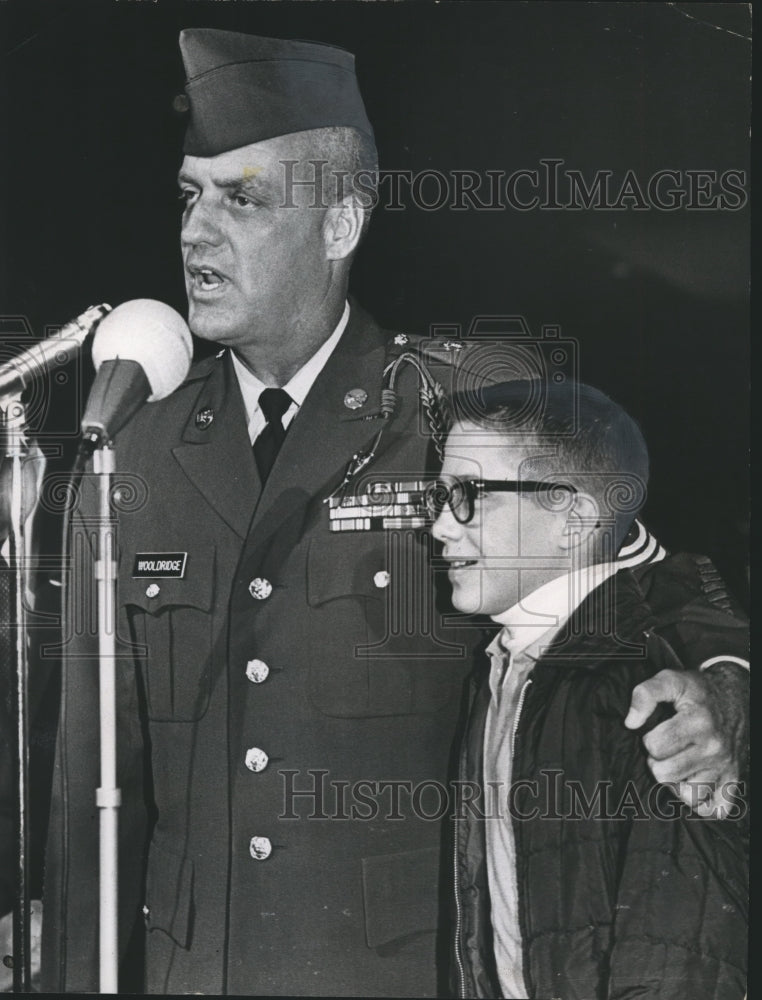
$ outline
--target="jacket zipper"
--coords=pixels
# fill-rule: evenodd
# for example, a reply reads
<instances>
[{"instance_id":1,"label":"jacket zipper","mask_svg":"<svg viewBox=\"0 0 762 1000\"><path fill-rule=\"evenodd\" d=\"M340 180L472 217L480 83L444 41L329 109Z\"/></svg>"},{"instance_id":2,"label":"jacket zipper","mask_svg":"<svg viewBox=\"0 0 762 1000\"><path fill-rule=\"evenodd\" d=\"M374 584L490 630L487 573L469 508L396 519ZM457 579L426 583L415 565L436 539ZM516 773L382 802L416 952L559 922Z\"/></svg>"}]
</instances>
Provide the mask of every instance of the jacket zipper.
<instances>
[{"instance_id":1,"label":"jacket zipper","mask_svg":"<svg viewBox=\"0 0 762 1000\"><path fill-rule=\"evenodd\" d=\"M511 757L511 765L513 770L513 762L515 754L515 749L516 739L520 717L528 686L532 683L532 679L528 678L523 685L520 693L513 725L512 730Z\"/></svg>"},{"instance_id":2,"label":"jacket zipper","mask_svg":"<svg viewBox=\"0 0 762 1000\"><path fill-rule=\"evenodd\" d=\"M458 995L462 998L466 998L465 970L461 953L462 911L460 896L459 871L458 860L459 832L457 810L454 815L453 832L454 892L456 914L455 933L455 957L458 971L459 985ZM465 761L467 757L467 747L464 745L459 756L458 776L463 780L465 773Z\"/></svg>"},{"instance_id":3,"label":"jacket zipper","mask_svg":"<svg viewBox=\"0 0 762 1000\"><path fill-rule=\"evenodd\" d=\"M519 893L518 876L518 844L517 831L518 827L511 816L510 820L513 826L515 860L512 873L514 889L518 907L517 913L522 944L522 975L527 992L531 993L531 983L525 960L525 937L521 909L521 901ZM517 734L521 713L528 688L533 681L529 677L523 684L519 697L512 729L511 744L511 779L513 783L515 771L515 751Z\"/></svg>"},{"instance_id":4,"label":"jacket zipper","mask_svg":"<svg viewBox=\"0 0 762 1000\"><path fill-rule=\"evenodd\" d=\"M458 864L458 819L455 815L454 820L454 893L456 913L455 940L455 955L459 979L459 997L465 998L465 972L460 951L460 941L462 925L462 914L461 909Z\"/></svg>"},{"instance_id":5,"label":"jacket zipper","mask_svg":"<svg viewBox=\"0 0 762 1000\"><path fill-rule=\"evenodd\" d=\"M460 895L458 863L458 819L455 815L454 820L454 893L456 913L455 940L455 955L459 979L459 996L465 999L465 973L460 948L460 942L462 923L462 912L460 900ZM515 754L516 737L522 709L528 687L533 681L529 677L523 684L517 705L511 736L511 749L512 767ZM518 882L517 873L514 866L513 876L515 893L518 900ZM526 973L522 968L526 986L528 985ZM514 829L514 843L515 841L515 827Z\"/></svg>"}]
</instances>

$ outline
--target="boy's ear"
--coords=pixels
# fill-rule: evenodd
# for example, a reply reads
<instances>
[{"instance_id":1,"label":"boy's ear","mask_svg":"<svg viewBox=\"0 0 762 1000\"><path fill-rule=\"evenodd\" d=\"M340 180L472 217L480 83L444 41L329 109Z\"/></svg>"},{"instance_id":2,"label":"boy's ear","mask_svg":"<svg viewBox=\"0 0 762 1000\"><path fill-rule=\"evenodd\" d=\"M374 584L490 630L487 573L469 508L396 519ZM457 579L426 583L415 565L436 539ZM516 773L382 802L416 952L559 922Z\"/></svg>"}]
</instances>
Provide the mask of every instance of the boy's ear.
<instances>
[{"instance_id":1,"label":"boy's ear","mask_svg":"<svg viewBox=\"0 0 762 1000\"><path fill-rule=\"evenodd\" d=\"M579 492L574 496L574 501L566 517L566 521L560 541L560 547L565 550L570 551L588 543L600 525L600 514L597 502L590 494Z\"/></svg>"},{"instance_id":2,"label":"boy's ear","mask_svg":"<svg viewBox=\"0 0 762 1000\"><path fill-rule=\"evenodd\" d=\"M327 259L332 260L341 260L349 256L356 247L360 238L364 217L364 211L357 198L352 194L348 194L336 205L331 206L327 209L323 226L324 239Z\"/></svg>"}]
</instances>

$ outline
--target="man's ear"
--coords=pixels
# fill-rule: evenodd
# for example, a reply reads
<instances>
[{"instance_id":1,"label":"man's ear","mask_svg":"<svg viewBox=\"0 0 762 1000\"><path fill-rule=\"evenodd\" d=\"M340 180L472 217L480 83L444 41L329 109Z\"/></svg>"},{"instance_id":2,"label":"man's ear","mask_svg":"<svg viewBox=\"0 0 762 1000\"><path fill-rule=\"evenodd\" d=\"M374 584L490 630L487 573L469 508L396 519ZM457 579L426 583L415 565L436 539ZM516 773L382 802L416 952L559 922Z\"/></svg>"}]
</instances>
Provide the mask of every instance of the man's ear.
<instances>
[{"instance_id":1,"label":"man's ear","mask_svg":"<svg viewBox=\"0 0 762 1000\"><path fill-rule=\"evenodd\" d=\"M587 493L579 492L574 497L574 501L567 515L560 543L561 548L567 550L573 550L589 542L600 525L600 514L597 501Z\"/></svg>"},{"instance_id":2,"label":"man's ear","mask_svg":"<svg viewBox=\"0 0 762 1000\"><path fill-rule=\"evenodd\" d=\"M341 260L349 256L357 246L361 234L364 217L364 211L358 200L352 193L342 199L338 204L327 209L323 226L324 239L326 248L326 257L330 260Z\"/></svg>"}]
</instances>

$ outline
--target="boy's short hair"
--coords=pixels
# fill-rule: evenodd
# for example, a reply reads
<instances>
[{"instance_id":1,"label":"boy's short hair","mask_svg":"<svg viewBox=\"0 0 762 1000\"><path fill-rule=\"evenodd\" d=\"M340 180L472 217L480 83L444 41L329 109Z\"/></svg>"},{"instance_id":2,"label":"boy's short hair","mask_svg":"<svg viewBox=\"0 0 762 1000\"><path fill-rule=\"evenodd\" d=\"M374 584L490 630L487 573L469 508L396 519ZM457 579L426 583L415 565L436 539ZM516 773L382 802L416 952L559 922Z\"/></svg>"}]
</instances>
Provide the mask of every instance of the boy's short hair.
<instances>
[{"instance_id":1,"label":"boy's short hair","mask_svg":"<svg viewBox=\"0 0 762 1000\"><path fill-rule=\"evenodd\" d=\"M540 379L519 379L480 387L477 391L456 394L453 400L454 418L503 435L513 444L523 446L527 456L521 467L524 478L561 480L592 496L597 501L600 517L615 525L615 545L619 546L646 498L649 469L648 450L640 428L622 407L598 389L580 382L569 380L557 383Z\"/></svg>"}]
</instances>

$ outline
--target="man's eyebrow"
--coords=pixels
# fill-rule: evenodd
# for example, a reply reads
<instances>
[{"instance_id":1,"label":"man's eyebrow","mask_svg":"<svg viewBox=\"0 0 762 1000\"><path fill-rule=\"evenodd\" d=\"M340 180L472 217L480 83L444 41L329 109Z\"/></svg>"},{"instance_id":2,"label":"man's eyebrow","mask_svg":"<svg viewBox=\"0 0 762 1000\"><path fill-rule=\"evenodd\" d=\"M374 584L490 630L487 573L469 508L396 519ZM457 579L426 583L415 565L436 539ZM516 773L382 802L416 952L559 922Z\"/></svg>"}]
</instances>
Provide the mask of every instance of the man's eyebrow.
<instances>
[{"instance_id":1,"label":"man's eyebrow","mask_svg":"<svg viewBox=\"0 0 762 1000\"><path fill-rule=\"evenodd\" d=\"M216 178L212 180L213 186L226 190L239 191L253 190L264 191L269 187L257 176L258 170L246 170L243 175L227 178ZM177 177L177 184L188 184L201 188L200 182L193 177L181 171Z\"/></svg>"}]
</instances>

